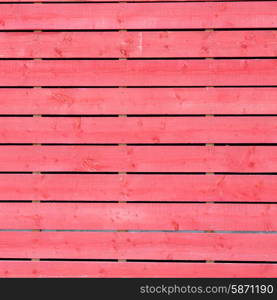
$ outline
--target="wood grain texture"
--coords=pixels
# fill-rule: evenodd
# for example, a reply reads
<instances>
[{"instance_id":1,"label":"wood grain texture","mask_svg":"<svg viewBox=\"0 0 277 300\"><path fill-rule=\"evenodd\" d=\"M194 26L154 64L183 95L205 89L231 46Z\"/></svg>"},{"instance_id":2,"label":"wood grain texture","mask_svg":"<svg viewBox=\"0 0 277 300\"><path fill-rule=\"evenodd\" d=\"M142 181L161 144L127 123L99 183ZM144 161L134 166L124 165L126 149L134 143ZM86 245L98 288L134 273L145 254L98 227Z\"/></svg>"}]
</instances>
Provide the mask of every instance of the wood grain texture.
<instances>
[{"instance_id":1,"label":"wood grain texture","mask_svg":"<svg viewBox=\"0 0 277 300\"><path fill-rule=\"evenodd\" d=\"M276 16L277 8L277 3L272 1L265 2L227 2L221 3L217 2L209 3L129 3L63 4L62 10L60 4L49 4L45 5L37 4L5 4L1 5L0 18L0 30L18 30L77 29L177 29L212 28L277 28L277 22Z\"/></svg>"},{"instance_id":2,"label":"wood grain texture","mask_svg":"<svg viewBox=\"0 0 277 300\"><path fill-rule=\"evenodd\" d=\"M0 58L119 58L184 57L265 57L277 56L277 35L276 31L260 31L183 31L137 32L0 32Z\"/></svg>"},{"instance_id":3,"label":"wood grain texture","mask_svg":"<svg viewBox=\"0 0 277 300\"><path fill-rule=\"evenodd\" d=\"M249 231L277 231L277 204L160 204L108 203L101 204L91 203L25 203L0 203L0 229L27 230L34 229L57 230L216 230Z\"/></svg>"},{"instance_id":4,"label":"wood grain texture","mask_svg":"<svg viewBox=\"0 0 277 300\"><path fill-rule=\"evenodd\" d=\"M105 277L112 278L192 278L275 278L277 274L277 265L273 264L231 263L215 263L211 264L203 263L176 263L136 262L111 262L57 261L0 261L0 277L8 277L12 278L17 277L25 278L42 277L50 277L57 278L61 277L92 278L101 278Z\"/></svg>"},{"instance_id":5,"label":"wood grain texture","mask_svg":"<svg viewBox=\"0 0 277 300\"><path fill-rule=\"evenodd\" d=\"M277 88L256 88L150 88L131 88L127 89L111 88L43 88L39 89L27 88L0 88L0 114L55 114L59 115L72 114L100 114L178 114L277 114Z\"/></svg>"},{"instance_id":6,"label":"wood grain texture","mask_svg":"<svg viewBox=\"0 0 277 300\"><path fill-rule=\"evenodd\" d=\"M55 118L51 117L36 118L30 117L25 118L11 117L0 117L0 143L78 143L92 144L145 143L155 144L166 143L277 143L277 117L165 117L131 117L127 118L109 117L105 118L101 117L95 117L89 118L85 117L59 117Z\"/></svg>"},{"instance_id":7,"label":"wood grain texture","mask_svg":"<svg viewBox=\"0 0 277 300\"><path fill-rule=\"evenodd\" d=\"M229 233L194 233L128 232L0 232L0 256L3 258L60 258L69 259L125 259L188 260L204 260L253 261L277 261L277 234L255 234L245 233L241 234Z\"/></svg>"},{"instance_id":8,"label":"wood grain texture","mask_svg":"<svg viewBox=\"0 0 277 300\"><path fill-rule=\"evenodd\" d=\"M46 200L57 201L156 201L194 201L257 202L277 202L277 176L267 175L216 175L212 176L202 175L155 175L129 174L127 175L121 174L24 174L0 174L0 200L24 200L31 200L42 201Z\"/></svg>"},{"instance_id":9,"label":"wood grain texture","mask_svg":"<svg viewBox=\"0 0 277 300\"><path fill-rule=\"evenodd\" d=\"M128 146L124 147L116 146L1 146L0 151L0 171L12 171L16 172L23 171L65 171L98 172L276 172L277 166L277 148L273 146L218 146L214 147L198 146Z\"/></svg>"},{"instance_id":10,"label":"wood grain texture","mask_svg":"<svg viewBox=\"0 0 277 300\"><path fill-rule=\"evenodd\" d=\"M276 277L277 273L277 183L277 176L268 174L277 172L277 147L270 145L277 143L277 88L276 70L277 66L277 1L192 2L152 3L138 3L0 4L0 116L0 139L0 144L26 143L33 144L105 144L101 145L0 145L0 277L264 277ZM98 172L136 172L140 173L171 172L203 172L203 175L179 174L94 174ZM207 143L248 143L269 144L262 146L204 146ZM110 146L106 144L124 144L159 144L188 143L188 145ZM2 172L66 172L71 174L7 174ZM141 262L81 261L86 260L138 260ZM212 264L174 262L179 261L216 261ZM218 114L240 114L245 116L203 117ZM102 117L98 115L133 115L140 116L120 118L116 116ZM204 174L209 172L241 173L237 175ZM146 117L141 115L204 115L202 116L156 116ZM38 118L11 115L48 115ZM25 30L49 30L49 32L23 32ZM29 58L54 58L54 60L29 60ZM36 259L54 259L57 261L30 261ZM87 172L92 174L78 174L74 172ZM203 146L190 146L197 142ZM126 61L118 58L135 58ZM114 203L128 201L137 203ZM221 59L205 60L212 57Z\"/></svg>"},{"instance_id":11,"label":"wood grain texture","mask_svg":"<svg viewBox=\"0 0 277 300\"><path fill-rule=\"evenodd\" d=\"M273 59L264 59L214 60L206 60L201 60L91 60L87 61L83 60L57 60L4 60L0 61L0 86L229 86L266 85L277 85L276 74L277 60Z\"/></svg>"}]
</instances>

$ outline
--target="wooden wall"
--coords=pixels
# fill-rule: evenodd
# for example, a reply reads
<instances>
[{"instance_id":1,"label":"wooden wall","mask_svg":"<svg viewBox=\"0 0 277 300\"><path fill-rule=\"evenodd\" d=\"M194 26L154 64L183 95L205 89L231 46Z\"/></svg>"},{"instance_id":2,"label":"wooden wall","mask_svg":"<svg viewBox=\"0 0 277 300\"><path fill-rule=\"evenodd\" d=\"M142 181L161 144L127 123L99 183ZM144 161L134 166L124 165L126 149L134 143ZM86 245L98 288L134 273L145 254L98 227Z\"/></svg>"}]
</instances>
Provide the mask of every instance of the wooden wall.
<instances>
[{"instance_id":1,"label":"wooden wall","mask_svg":"<svg viewBox=\"0 0 277 300\"><path fill-rule=\"evenodd\" d=\"M0 10L0 277L277 277L277 271L277 1L206 1L144 2L80 3L24 3L2 0Z\"/></svg>"}]
</instances>

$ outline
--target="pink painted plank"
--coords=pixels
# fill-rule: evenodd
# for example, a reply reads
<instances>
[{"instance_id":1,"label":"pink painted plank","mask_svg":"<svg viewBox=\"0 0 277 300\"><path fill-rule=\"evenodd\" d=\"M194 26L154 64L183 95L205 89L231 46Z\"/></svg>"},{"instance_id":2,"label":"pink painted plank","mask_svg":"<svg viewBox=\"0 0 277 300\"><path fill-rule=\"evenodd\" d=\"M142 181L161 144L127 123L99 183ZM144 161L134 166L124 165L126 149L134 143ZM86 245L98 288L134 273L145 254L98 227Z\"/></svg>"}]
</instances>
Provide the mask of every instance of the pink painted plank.
<instances>
[{"instance_id":1,"label":"pink painted plank","mask_svg":"<svg viewBox=\"0 0 277 300\"><path fill-rule=\"evenodd\" d=\"M50 2L56 2L58 1L54 0L43 0L45 1L37 0L30 1L24 0L1 0L2 3L6 3L7 2L11 3L16 2L18 3L23 2L30 2L34 3L39 2L39 3ZM112 1L102 0L60 0L59 2L110 2L110 3L114 2L115 3L120 2L122 1L110 0ZM128 2L167 2L170 0L128 0ZM193 2L209 2L212 0L193 0ZM228 1L242 1L240 0L213 0L213 2L216 1L221 1L219 2ZM174 2L188 2L186 1L191 2L191 0L174 0ZM265 1L263 0L247 0L250 1Z\"/></svg>"},{"instance_id":2,"label":"pink painted plank","mask_svg":"<svg viewBox=\"0 0 277 300\"><path fill-rule=\"evenodd\" d=\"M11 117L0 117L0 143L98 143L102 144L135 143L152 143L156 144L163 143L277 143L277 117L170 117L130 117L126 118L110 117L105 118L101 117L86 118L78 117L66 118L60 117L48 117L39 118L29 117L25 118Z\"/></svg>"},{"instance_id":3,"label":"pink painted plank","mask_svg":"<svg viewBox=\"0 0 277 300\"><path fill-rule=\"evenodd\" d=\"M211 176L203 175L142 175L130 174L126 175L122 174L54 174L0 174L0 200L49 200L53 201L57 200L66 201L74 200L87 201L216 201L239 202L277 202L277 176L267 175L215 175Z\"/></svg>"},{"instance_id":4,"label":"pink painted plank","mask_svg":"<svg viewBox=\"0 0 277 300\"><path fill-rule=\"evenodd\" d=\"M277 234L254 234L246 233L242 234L228 233L221 234L217 233L194 233L128 232L9 232L5 232L0 232L0 258L54 258L59 259L63 258L68 259L139 259L143 260L147 259L168 260L226 260L230 261L234 260L251 261L277 261Z\"/></svg>"},{"instance_id":5,"label":"pink painted plank","mask_svg":"<svg viewBox=\"0 0 277 300\"><path fill-rule=\"evenodd\" d=\"M175 31L145 32L0 32L0 58L106 58L129 57L141 58L146 57L225 57L277 56L277 32L273 31L214 31L210 32L204 31L192 31L174 32Z\"/></svg>"},{"instance_id":6,"label":"pink painted plank","mask_svg":"<svg viewBox=\"0 0 277 300\"><path fill-rule=\"evenodd\" d=\"M55 261L0 261L0 277L11 278L19 277L23 278L44 277L74 277L78 278L82 277L95 278L111 277L116 278L222 278L275 278L277 275L277 264L273 264L231 263L176 263L136 262L113 262Z\"/></svg>"},{"instance_id":7,"label":"pink painted plank","mask_svg":"<svg viewBox=\"0 0 277 300\"><path fill-rule=\"evenodd\" d=\"M243 230L248 231L277 231L277 204L158 204L104 203L99 204L93 203L64 203L0 203L0 229L28 229L65 230L228 230L239 231Z\"/></svg>"},{"instance_id":8,"label":"pink painted plank","mask_svg":"<svg viewBox=\"0 0 277 300\"><path fill-rule=\"evenodd\" d=\"M4 60L0 61L0 85L3 86L163 86L202 86L253 85L277 85L276 74L277 60L273 59L264 60L260 59L255 60L251 59L227 60L206 60L201 60L103 60L82 61L74 60L59 61L47 60Z\"/></svg>"},{"instance_id":9,"label":"pink painted plank","mask_svg":"<svg viewBox=\"0 0 277 300\"><path fill-rule=\"evenodd\" d=\"M2 4L0 14L0 30L15 30L19 29L32 30L55 29L151 29L202 28L277 28L277 22L276 16L277 8L277 3L273 1L266 2L251 2L199 3L131 3L73 4L63 4L61 9L61 4L49 4L45 5L37 4Z\"/></svg>"},{"instance_id":10,"label":"pink painted plank","mask_svg":"<svg viewBox=\"0 0 277 300\"><path fill-rule=\"evenodd\" d=\"M67 88L63 89L59 88L44 88L40 89L24 88L2 88L0 91L0 114L101 114L212 114L277 114L277 88L150 88L131 88L127 89L111 88Z\"/></svg>"},{"instance_id":11,"label":"pink painted plank","mask_svg":"<svg viewBox=\"0 0 277 300\"><path fill-rule=\"evenodd\" d=\"M214 147L200 146L88 146L1 146L0 151L0 171L76 171L99 172L190 172L276 172L277 164L277 147L271 146L218 146Z\"/></svg>"}]
</instances>

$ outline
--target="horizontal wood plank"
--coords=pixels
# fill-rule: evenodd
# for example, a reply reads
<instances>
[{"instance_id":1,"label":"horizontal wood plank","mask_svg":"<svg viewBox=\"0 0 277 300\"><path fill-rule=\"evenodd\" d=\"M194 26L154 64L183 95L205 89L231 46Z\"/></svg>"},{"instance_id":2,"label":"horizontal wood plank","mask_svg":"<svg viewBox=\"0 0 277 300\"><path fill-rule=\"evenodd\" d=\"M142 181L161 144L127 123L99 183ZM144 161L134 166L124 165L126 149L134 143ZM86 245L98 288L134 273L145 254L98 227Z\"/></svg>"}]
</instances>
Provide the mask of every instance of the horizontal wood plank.
<instances>
[{"instance_id":1,"label":"horizontal wood plank","mask_svg":"<svg viewBox=\"0 0 277 300\"><path fill-rule=\"evenodd\" d=\"M39 89L27 88L0 88L0 114L4 115L19 114L52 114L56 115L77 114L100 114L198 114L277 114L277 88L257 88L150 88L129 88L125 89L115 88L43 88Z\"/></svg>"},{"instance_id":2,"label":"horizontal wood plank","mask_svg":"<svg viewBox=\"0 0 277 300\"><path fill-rule=\"evenodd\" d=\"M91 144L146 143L154 144L167 143L277 143L277 117L165 117L130 117L126 118L110 117L103 118L103 117L84 118L80 117L57 117L46 117L40 118L28 117L24 118L12 117L0 117L0 143L82 143Z\"/></svg>"},{"instance_id":3,"label":"horizontal wood plank","mask_svg":"<svg viewBox=\"0 0 277 300\"><path fill-rule=\"evenodd\" d=\"M101 278L105 277L112 278L162 278L214 278L275 278L277 275L277 264L247 263L215 263L211 264L203 263L175 263L139 262L111 262L57 261L0 261L0 277L8 277L12 278L17 277L25 278L42 277L42 278L49 277L57 278L61 277L92 278Z\"/></svg>"},{"instance_id":4,"label":"horizontal wood plank","mask_svg":"<svg viewBox=\"0 0 277 300\"><path fill-rule=\"evenodd\" d=\"M277 3L273 1L268 1L264 2L244 2L180 3L116 3L72 4L63 4L61 9L61 4L49 4L45 5L37 4L2 4L0 14L0 30L24 30L79 29L169 29L220 28L277 28L277 22L276 16L277 8Z\"/></svg>"},{"instance_id":5,"label":"horizontal wood plank","mask_svg":"<svg viewBox=\"0 0 277 300\"><path fill-rule=\"evenodd\" d=\"M144 260L148 259L163 260L209 260L248 261L277 261L277 234L254 234L246 233L242 234L228 233L191 233L129 232L0 232L0 258L25 258L88 259L139 259Z\"/></svg>"},{"instance_id":6,"label":"horizontal wood plank","mask_svg":"<svg viewBox=\"0 0 277 300\"><path fill-rule=\"evenodd\" d=\"M252 57L276 56L277 52L277 31L260 31L185 31L135 32L0 32L0 58L118 58L185 57Z\"/></svg>"},{"instance_id":7,"label":"horizontal wood plank","mask_svg":"<svg viewBox=\"0 0 277 300\"><path fill-rule=\"evenodd\" d=\"M59 3L66 2L104 2L115 3L120 2L122 1L114 0L109 1L105 0L60 0ZM168 2L168 0L142 0L144 1L138 0L130 0L127 2ZM11 3L16 2L16 3L25 2L30 2L32 1L20 0L1 0L2 3L6 3L7 2ZM37 2L41 3L50 2L56 2L58 1L52 0L43 0L45 1L37 0L33 0L32 3L36 3ZM210 2L211 0L194 0L194 2ZM212 0L214 1L221 1L219 2L228 1L242 1L240 0ZM175 0L175 2L188 2L186 1L191 2L191 0ZM247 0L250 1L265 1L263 0Z\"/></svg>"},{"instance_id":8,"label":"horizontal wood plank","mask_svg":"<svg viewBox=\"0 0 277 300\"><path fill-rule=\"evenodd\" d=\"M64 203L0 203L0 229L28 230L33 229L60 230L210 230L255 231L277 231L277 204L159 204L103 203L99 204L93 203L84 203L78 204Z\"/></svg>"},{"instance_id":9,"label":"horizontal wood plank","mask_svg":"<svg viewBox=\"0 0 277 300\"><path fill-rule=\"evenodd\" d=\"M277 202L277 176L267 175L215 175L211 176L203 175L175 175L109 174L6 174L0 174L0 200L15 200L19 201L30 200L41 201L45 200L58 201L152 201L204 201L247 202Z\"/></svg>"},{"instance_id":10,"label":"horizontal wood plank","mask_svg":"<svg viewBox=\"0 0 277 300\"><path fill-rule=\"evenodd\" d=\"M0 61L0 86L229 86L266 85L277 85L276 74L277 60L273 59L264 59L216 60L206 60L201 60L98 60L90 61L80 60L68 60L64 61L48 60L4 60Z\"/></svg>"},{"instance_id":11,"label":"horizontal wood plank","mask_svg":"<svg viewBox=\"0 0 277 300\"><path fill-rule=\"evenodd\" d=\"M93 172L204 172L276 172L277 166L277 147L271 146L216 146L214 147L200 146L92 146L0 146L0 171L12 171L16 172L21 171L70 171Z\"/></svg>"}]
</instances>

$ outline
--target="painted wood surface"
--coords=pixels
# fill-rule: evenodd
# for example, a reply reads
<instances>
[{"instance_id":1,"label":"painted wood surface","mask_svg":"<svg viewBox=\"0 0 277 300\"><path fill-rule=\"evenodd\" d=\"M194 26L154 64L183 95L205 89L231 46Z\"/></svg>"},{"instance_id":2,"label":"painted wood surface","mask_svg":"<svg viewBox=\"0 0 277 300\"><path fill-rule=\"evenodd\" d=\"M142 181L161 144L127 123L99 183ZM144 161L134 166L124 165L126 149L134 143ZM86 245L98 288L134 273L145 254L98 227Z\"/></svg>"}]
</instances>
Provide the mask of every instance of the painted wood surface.
<instances>
[{"instance_id":1,"label":"painted wood surface","mask_svg":"<svg viewBox=\"0 0 277 300\"><path fill-rule=\"evenodd\" d=\"M246 87L242 88L127 88L63 88L43 88L39 89L27 88L0 88L0 115L25 114L46 114L67 115L82 114L86 115L139 114L170 114L269 114L277 114L277 88L249 88Z\"/></svg>"},{"instance_id":2,"label":"painted wood surface","mask_svg":"<svg viewBox=\"0 0 277 300\"><path fill-rule=\"evenodd\" d=\"M0 58L115 58L174 57L236 57L273 57L277 55L277 34L275 30L257 31L248 31L170 31L150 32L146 31L136 32L0 32Z\"/></svg>"},{"instance_id":3,"label":"painted wood surface","mask_svg":"<svg viewBox=\"0 0 277 300\"><path fill-rule=\"evenodd\" d=\"M60 0L59 3L66 2L107 2L114 3L121 2L123 1L112 0L114 1L98 0ZM15 3L26 2L34 3L38 2L40 3L51 2L56 2L58 1L50 0L43 0L45 1L37 0L30 1L22 0L3 0L0 2L4 3L8 2L10 3L17 2ZM168 2L168 0L158 0L160 1L154 0L142 0L144 1L138 0L130 0L127 2ZM195 0L192 2L210 2L211 0ZM191 0L176 0L173 2L188 2L186 1L191 2ZM228 1L242 1L240 0L212 0L214 1L221 1L219 2ZM250 1L265 1L263 0L247 0Z\"/></svg>"},{"instance_id":4,"label":"painted wood surface","mask_svg":"<svg viewBox=\"0 0 277 300\"><path fill-rule=\"evenodd\" d=\"M71 230L174 230L193 230L262 231L277 231L277 204L271 204L180 204L162 204L106 203L97 204L95 203L80 203L76 204L64 203L0 203L0 225L1 229L13 229L17 230L22 229Z\"/></svg>"},{"instance_id":5,"label":"painted wood surface","mask_svg":"<svg viewBox=\"0 0 277 300\"><path fill-rule=\"evenodd\" d=\"M126 118L110 117L105 118L101 117L84 118L80 117L59 117L55 118L51 117L36 118L32 117L23 118L13 117L0 117L0 143L77 143L91 144L146 143L154 144L167 143L277 143L277 117L155 117L130 117Z\"/></svg>"},{"instance_id":6,"label":"painted wood surface","mask_svg":"<svg viewBox=\"0 0 277 300\"><path fill-rule=\"evenodd\" d=\"M0 171L5 172L32 172L36 171L85 172L241 172L276 172L277 162L277 148L273 146L218 146L214 147L204 146L97 146L1 146L0 151Z\"/></svg>"},{"instance_id":7,"label":"painted wood surface","mask_svg":"<svg viewBox=\"0 0 277 300\"><path fill-rule=\"evenodd\" d=\"M277 88L276 70L277 66L277 1L180 1L165 3L146 3L153 0L137 3L82 3L12 4L0 4L0 134L0 277L276 277L277 273L277 183L277 140ZM108 261L127 259L141 262L122 262ZM31 172L54 172L51 174L31 174ZM119 172L133 172L139 174L114 174ZM214 146L217 142L229 146Z\"/></svg>"},{"instance_id":8,"label":"painted wood surface","mask_svg":"<svg viewBox=\"0 0 277 300\"><path fill-rule=\"evenodd\" d=\"M185 29L218 28L277 28L277 22L276 16L277 8L277 3L273 1L259 2L229 2L161 3L106 3L84 4L63 4L63 8L60 10L60 4L20 4L2 4L0 14L0 30L37 30L70 29Z\"/></svg>"},{"instance_id":9,"label":"painted wood surface","mask_svg":"<svg viewBox=\"0 0 277 300\"><path fill-rule=\"evenodd\" d=\"M277 234L228 233L212 233L140 232L0 232L0 244L1 242L0 255L3 258L32 258L97 259L113 259L188 260L221 260L236 261L240 260L247 261L277 261Z\"/></svg>"},{"instance_id":10,"label":"painted wood surface","mask_svg":"<svg viewBox=\"0 0 277 300\"><path fill-rule=\"evenodd\" d=\"M277 177L270 175L180 175L120 174L0 174L0 200L14 200L21 201L29 200L42 201L46 200L51 201L147 201L157 202L159 201L174 202L206 201L223 202L277 202Z\"/></svg>"},{"instance_id":11,"label":"painted wood surface","mask_svg":"<svg viewBox=\"0 0 277 300\"><path fill-rule=\"evenodd\" d=\"M53 277L57 278L62 277L73 277L82 278L89 277L100 278L104 277L113 278L170 278L221 278L275 278L277 273L277 264L247 263L218 263L214 264L210 263L183 263L165 262L161 263L151 262L111 262L57 261L0 261L0 277L25 277L29 278L38 277Z\"/></svg>"},{"instance_id":12,"label":"painted wood surface","mask_svg":"<svg viewBox=\"0 0 277 300\"><path fill-rule=\"evenodd\" d=\"M201 60L91 60L64 60L4 60L0 61L0 86L92 86L236 86L259 85L277 85L276 75L277 60L273 59L251 59L229 60L225 59L219 60L206 60Z\"/></svg>"}]
</instances>

